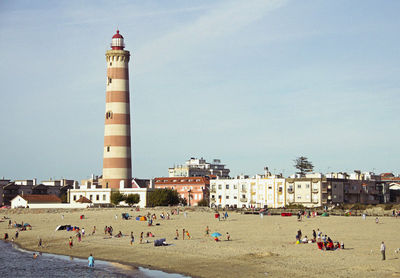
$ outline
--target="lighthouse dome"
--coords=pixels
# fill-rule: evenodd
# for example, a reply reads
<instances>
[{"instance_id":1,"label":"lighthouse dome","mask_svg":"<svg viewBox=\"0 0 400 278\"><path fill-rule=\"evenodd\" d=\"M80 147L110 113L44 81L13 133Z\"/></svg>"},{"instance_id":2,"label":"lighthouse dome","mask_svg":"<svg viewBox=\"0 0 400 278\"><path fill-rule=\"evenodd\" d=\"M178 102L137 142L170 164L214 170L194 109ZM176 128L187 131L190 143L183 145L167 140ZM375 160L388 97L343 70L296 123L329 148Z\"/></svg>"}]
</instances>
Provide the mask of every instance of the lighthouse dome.
<instances>
[{"instance_id":1,"label":"lighthouse dome","mask_svg":"<svg viewBox=\"0 0 400 278\"><path fill-rule=\"evenodd\" d=\"M123 50L125 46L124 44L124 40L123 36L119 34L119 30L117 30L115 35L112 38L111 48L114 50Z\"/></svg>"}]
</instances>

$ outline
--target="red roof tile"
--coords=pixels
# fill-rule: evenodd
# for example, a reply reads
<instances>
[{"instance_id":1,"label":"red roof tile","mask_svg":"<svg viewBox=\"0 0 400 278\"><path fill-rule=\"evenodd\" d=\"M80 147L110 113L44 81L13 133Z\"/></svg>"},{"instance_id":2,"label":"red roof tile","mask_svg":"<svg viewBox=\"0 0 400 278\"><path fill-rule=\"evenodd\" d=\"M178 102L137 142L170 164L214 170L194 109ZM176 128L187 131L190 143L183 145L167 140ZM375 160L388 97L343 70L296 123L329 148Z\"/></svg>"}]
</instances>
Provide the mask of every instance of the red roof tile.
<instances>
[{"instance_id":1,"label":"red roof tile","mask_svg":"<svg viewBox=\"0 0 400 278\"><path fill-rule=\"evenodd\" d=\"M33 195L19 195L25 200L29 202L27 203L60 203L62 202L60 198L55 195L35 195L31 194Z\"/></svg>"}]
</instances>

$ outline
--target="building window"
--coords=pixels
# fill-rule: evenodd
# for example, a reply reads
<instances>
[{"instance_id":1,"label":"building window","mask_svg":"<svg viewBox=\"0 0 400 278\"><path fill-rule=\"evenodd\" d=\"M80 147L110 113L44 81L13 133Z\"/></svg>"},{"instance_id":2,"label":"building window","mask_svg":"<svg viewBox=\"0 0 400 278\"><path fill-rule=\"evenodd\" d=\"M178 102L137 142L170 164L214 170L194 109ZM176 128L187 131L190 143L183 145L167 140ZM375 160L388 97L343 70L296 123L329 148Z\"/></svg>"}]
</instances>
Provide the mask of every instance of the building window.
<instances>
[{"instance_id":1,"label":"building window","mask_svg":"<svg viewBox=\"0 0 400 278\"><path fill-rule=\"evenodd\" d=\"M94 196L90 195L90 199L92 202L93 197Z\"/></svg>"},{"instance_id":2,"label":"building window","mask_svg":"<svg viewBox=\"0 0 400 278\"><path fill-rule=\"evenodd\" d=\"M234 196L234 199L237 199L237 196Z\"/></svg>"},{"instance_id":3,"label":"building window","mask_svg":"<svg viewBox=\"0 0 400 278\"><path fill-rule=\"evenodd\" d=\"M268 186L268 189L271 190L272 190L272 186Z\"/></svg>"},{"instance_id":4,"label":"building window","mask_svg":"<svg viewBox=\"0 0 400 278\"><path fill-rule=\"evenodd\" d=\"M96 196L96 200L99 201L99 195L97 194Z\"/></svg>"},{"instance_id":5,"label":"building window","mask_svg":"<svg viewBox=\"0 0 400 278\"><path fill-rule=\"evenodd\" d=\"M298 184L297 187L299 189L301 189L301 184Z\"/></svg>"},{"instance_id":6,"label":"building window","mask_svg":"<svg viewBox=\"0 0 400 278\"><path fill-rule=\"evenodd\" d=\"M112 66L112 62L110 62L110 66Z\"/></svg>"},{"instance_id":7,"label":"building window","mask_svg":"<svg viewBox=\"0 0 400 278\"><path fill-rule=\"evenodd\" d=\"M106 201L106 196L107 195L103 194L103 201Z\"/></svg>"},{"instance_id":8,"label":"building window","mask_svg":"<svg viewBox=\"0 0 400 278\"><path fill-rule=\"evenodd\" d=\"M234 189L237 189L237 185L235 183L234 185Z\"/></svg>"},{"instance_id":9,"label":"building window","mask_svg":"<svg viewBox=\"0 0 400 278\"><path fill-rule=\"evenodd\" d=\"M107 152L110 152L110 146L107 146L106 148Z\"/></svg>"},{"instance_id":10,"label":"building window","mask_svg":"<svg viewBox=\"0 0 400 278\"><path fill-rule=\"evenodd\" d=\"M106 119L112 119L112 112L111 111L107 111L106 114Z\"/></svg>"},{"instance_id":11,"label":"building window","mask_svg":"<svg viewBox=\"0 0 400 278\"><path fill-rule=\"evenodd\" d=\"M112 83L112 79L110 78L108 78L108 84L111 84Z\"/></svg>"},{"instance_id":12,"label":"building window","mask_svg":"<svg viewBox=\"0 0 400 278\"><path fill-rule=\"evenodd\" d=\"M310 188L310 184L306 184L306 188L309 189Z\"/></svg>"},{"instance_id":13,"label":"building window","mask_svg":"<svg viewBox=\"0 0 400 278\"><path fill-rule=\"evenodd\" d=\"M301 197L302 196L297 196L297 200L298 198L300 201Z\"/></svg>"},{"instance_id":14,"label":"building window","mask_svg":"<svg viewBox=\"0 0 400 278\"><path fill-rule=\"evenodd\" d=\"M229 199L229 196L226 196L226 199Z\"/></svg>"},{"instance_id":15,"label":"building window","mask_svg":"<svg viewBox=\"0 0 400 278\"><path fill-rule=\"evenodd\" d=\"M110 183L106 182L106 188L108 188L109 184Z\"/></svg>"},{"instance_id":16,"label":"building window","mask_svg":"<svg viewBox=\"0 0 400 278\"><path fill-rule=\"evenodd\" d=\"M218 186L219 191L220 190L222 189L222 185L220 183Z\"/></svg>"},{"instance_id":17,"label":"building window","mask_svg":"<svg viewBox=\"0 0 400 278\"><path fill-rule=\"evenodd\" d=\"M74 195L73 198L74 201L76 201L76 197L78 196Z\"/></svg>"},{"instance_id":18,"label":"building window","mask_svg":"<svg viewBox=\"0 0 400 278\"><path fill-rule=\"evenodd\" d=\"M226 189L229 189L229 184L226 184Z\"/></svg>"}]
</instances>

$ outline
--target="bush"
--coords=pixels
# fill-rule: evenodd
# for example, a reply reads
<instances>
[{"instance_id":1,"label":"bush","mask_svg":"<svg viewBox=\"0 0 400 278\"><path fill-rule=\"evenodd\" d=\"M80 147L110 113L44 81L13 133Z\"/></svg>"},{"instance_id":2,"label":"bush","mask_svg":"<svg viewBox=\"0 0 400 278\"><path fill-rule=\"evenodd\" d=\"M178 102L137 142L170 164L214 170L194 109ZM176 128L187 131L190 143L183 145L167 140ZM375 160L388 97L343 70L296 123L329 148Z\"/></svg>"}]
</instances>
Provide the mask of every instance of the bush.
<instances>
[{"instance_id":1,"label":"bush","mask_svg":"<svg viewBox=\"0 0 400 278\"><path fill-rule=\"evenodd\" d=\"M305 207L301 204L295 204L291 203L286 206L285 207L285 208L290 209L304 209Z\"/></svg>"},{"instance_id":2,"label":"bush","mask_svg":"<svg viewBox=\"0 0 400 278\"><path fill-rule=\"evenodd\" d=\"M125 196L118 191L116 191L111 193L110 200L112 204L117 205L121 202L125 200Z\"/></svg>"},{"instance_id":3,"label":"bush","mask_svg":"<svg viewBox=\"0 0 400 278\"><path fill-rule=\"evenodd\" d=\"M392 210L393 209L393 205L391 204L387 204L384 206L384 210Z\"/></svg>"},{"instance_id":4,"label":"bush","mask_svg":"<svg viewBox=\"0 0 400 278\"><path fill-rule=\"evenodd\" d=\"M124 197L125 201L129 206L133 206L133 205L138 203L140 202L140 198L139 194L130 194Z\"/></svg>"},{"instance_id":5,"label":"bush","mask_svg":"<svg viewBox=\"0 0 400 278\"><path fill-rule=\"evenodd\" d=\"M350 208L353 210L364 210L366 209L366 205L364 204L356 203Z\"/></svg>"},{"instance_id":6,"label":"bush","mask_svg":"<svg viewBox=\"0 0 400 278\"><path fill-rule=\"evenodd\" d=\"M208 207L209 205L209 201L207 199L203 199L198 202L198 206Z\"/></svg>"},{"instance_id":7,"label":"bush","mask_svg":"<svg viewBox=\"0 0 400 278\"><path fill-rule=\"evenodd\" d=\"M149 193L147 199L147 206L153 207L155 206L159 206L178 205L181 201L181 199L177 191L172 189L155 189L155 190Z\"/></svg>"}]
</instances>

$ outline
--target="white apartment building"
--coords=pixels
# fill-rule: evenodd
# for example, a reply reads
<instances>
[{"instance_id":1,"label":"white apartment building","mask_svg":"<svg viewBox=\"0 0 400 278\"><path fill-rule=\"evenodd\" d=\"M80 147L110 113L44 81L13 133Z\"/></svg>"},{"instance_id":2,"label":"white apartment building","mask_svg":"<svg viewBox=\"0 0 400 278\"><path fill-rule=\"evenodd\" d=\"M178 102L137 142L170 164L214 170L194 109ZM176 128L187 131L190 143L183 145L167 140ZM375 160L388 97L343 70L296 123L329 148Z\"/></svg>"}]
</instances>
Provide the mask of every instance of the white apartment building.
<instances>
[{"instance_id":1,"label":"white apartment building","mask_svg":"<svg viewBox=\"0 0 400 278\"><path fill-rule=\"evenodd\" d=\"M224 207L228 206L241 208L246 207L264 208L265 207L273 208L284 207L286 200L285 179L280 176L272 175L268 174L264 175L259 175L250 178L247 176L240 176L236 178L228 179L216 179L210 181L210 206Z\"/></svg>"},{"instance_id":2,"label":"white apartment building","mask_svg":"<svg viewBox=\"0 0 400 278\"><path fill-rule=\"evenodd\" d=\"M169 177L185 177L208 176L216 176L222 178L229 178L229 174L230 170L226 168L224 164L221 164L221 161L218 159L214 159L212 163L208 163L205 159L201 158L199 159L191 157L184 165L178 165L168 169Z\"/></svg>"}]
</instances>

